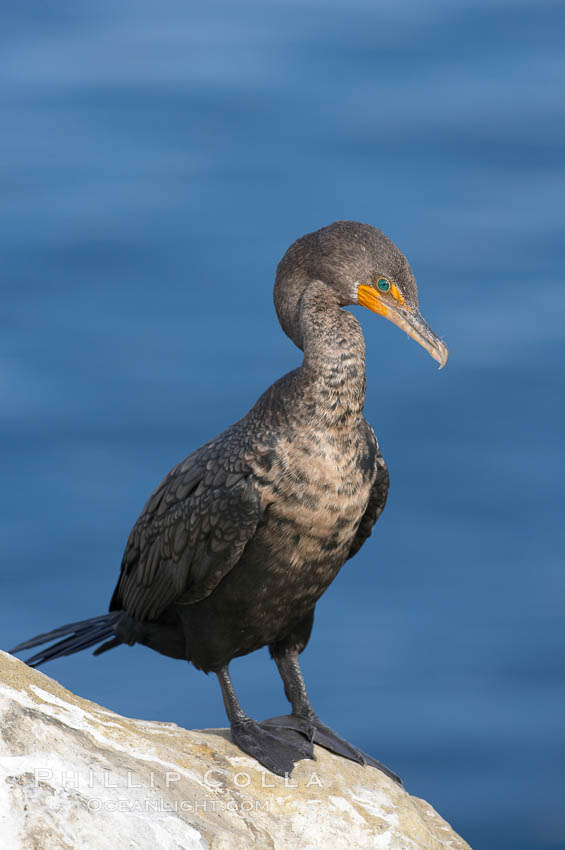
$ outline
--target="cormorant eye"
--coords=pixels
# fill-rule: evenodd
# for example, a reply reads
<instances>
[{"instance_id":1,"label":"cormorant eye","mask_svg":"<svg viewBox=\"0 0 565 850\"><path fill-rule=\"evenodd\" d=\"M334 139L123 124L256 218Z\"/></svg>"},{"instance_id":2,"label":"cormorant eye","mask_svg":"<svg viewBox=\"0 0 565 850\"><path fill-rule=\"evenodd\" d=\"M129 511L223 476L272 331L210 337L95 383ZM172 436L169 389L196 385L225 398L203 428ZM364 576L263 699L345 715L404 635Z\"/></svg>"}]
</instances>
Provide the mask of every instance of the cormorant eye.
<instances>
[{"instance_id":1,"label":"cormorant eye","mask_svg":"<svg viewBox=\"0 0 565 850\"><path fill-rule=\"evenodd\" d=\"M387 292L390 290L391 286L390 282L385 278L382 277L377 280L377 287L379 291L383 292Z\"/></svg>"}]
</instances>

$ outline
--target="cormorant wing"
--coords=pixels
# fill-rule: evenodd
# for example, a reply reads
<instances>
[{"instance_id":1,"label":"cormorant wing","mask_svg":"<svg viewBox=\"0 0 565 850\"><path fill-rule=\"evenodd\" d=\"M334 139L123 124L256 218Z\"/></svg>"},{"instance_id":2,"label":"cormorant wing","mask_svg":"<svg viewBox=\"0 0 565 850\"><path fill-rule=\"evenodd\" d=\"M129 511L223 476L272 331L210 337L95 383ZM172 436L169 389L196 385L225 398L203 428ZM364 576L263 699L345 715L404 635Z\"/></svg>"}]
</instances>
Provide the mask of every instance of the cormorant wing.
<instances>
[{"instance_id":1,"label":"cormorant wing","mask_svg":"<svg viewBox=\"0 0 565 850\"><path fill-rule=\"evenodd\" d=\"M241 446L230 445L229 438L218 438L195 452L172 469L151 496L130 534L123 557L120 577L110 605L110 610L124 609L137 620L155 620L173 602L193 603L209 595L221 580L238 561L247 543L253 536L261 516L260 492L249 468L241 456Z\"/></svg>"},{"instance_id":2,"label":"cormorant wing","mask_svg":"<svg viewBox=\"0 0 565 850\"><path fill-rule=\"evenodd\" d=\"M365 422L367 426L368 438L374 442L375 450L374 458L375 478L370 494L367 507L359 525L348 555L348 559L355 555L370 536L374 525L380 516L385 506L389 488L389 473L385 462L381 455L375 433L369 424Z\"/></svg>"}]
</instances>

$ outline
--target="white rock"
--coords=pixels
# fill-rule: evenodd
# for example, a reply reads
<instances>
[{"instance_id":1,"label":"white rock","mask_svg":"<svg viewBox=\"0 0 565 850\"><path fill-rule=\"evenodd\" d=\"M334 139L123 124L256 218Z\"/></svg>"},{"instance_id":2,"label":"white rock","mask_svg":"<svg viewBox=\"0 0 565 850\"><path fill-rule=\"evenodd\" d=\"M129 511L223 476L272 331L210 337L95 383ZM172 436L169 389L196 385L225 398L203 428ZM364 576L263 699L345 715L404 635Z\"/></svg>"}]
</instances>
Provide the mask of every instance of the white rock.
<instances>
[{"instance_id":1,"label":"white rock","mask_svg":"<svg viewBox=\"0 0 565 850\"><path fill-rule=\"evenodd\" d=\"M228 730L187 731L174 725L124 718L70 693L58 683L7 654L0 652L0 708L3 745L0 761L0 847L15 850L44 850L116 848L123 850L263 850L305 850L365 848L395 850L469 850L468 846L425 801L414 798L376 769L361 767L316 747L317 761L299 762L288 782L271 774L231 744Z\"/></svg>"}]
</instances>

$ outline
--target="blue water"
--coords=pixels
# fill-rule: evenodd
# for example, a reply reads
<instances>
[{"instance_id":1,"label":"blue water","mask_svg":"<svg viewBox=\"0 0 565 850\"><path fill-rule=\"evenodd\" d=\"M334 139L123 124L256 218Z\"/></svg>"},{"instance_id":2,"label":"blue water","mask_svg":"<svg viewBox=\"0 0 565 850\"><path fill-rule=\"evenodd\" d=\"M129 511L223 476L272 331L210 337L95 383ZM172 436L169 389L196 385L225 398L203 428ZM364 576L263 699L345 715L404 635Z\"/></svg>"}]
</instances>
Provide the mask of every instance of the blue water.
<instances>
[{"instance_id":1,"label":"blue water","mask_svg":"<svg viewBox=\"0 0 565 850\"><path fill-rule=\"evenodd\" d=\"M175 462L244 413L269 382L298 363L298 353L278 328L270 295L276 262L295 237L342 217L368 221L384 229L408 255L420 284L422 312L451 348L450 363L440 374L427 354L378 317L357 309L367 336L368 385L366 415L376 428L393 479L389 504L370 543L343 571L319 605L314 635L303 661L311 696L322 718L402 774L410 791L429 800L476 849L545 850L565 846L563 666L563 449L565 114L564 5L497 0L410 0L397 4L356 0L183 3L36 1L3 9L0 143L2 292L0 341L3 581L0 645L106 610L129 529L152 488ZM226 723L214 678L136 646L94 659L87 653L53 663L46 671L76 692L125 714L199 727ZM232 665L244 706L257 717L279 713L287 703L265 650Z\"/></svg>"}]
</instances>

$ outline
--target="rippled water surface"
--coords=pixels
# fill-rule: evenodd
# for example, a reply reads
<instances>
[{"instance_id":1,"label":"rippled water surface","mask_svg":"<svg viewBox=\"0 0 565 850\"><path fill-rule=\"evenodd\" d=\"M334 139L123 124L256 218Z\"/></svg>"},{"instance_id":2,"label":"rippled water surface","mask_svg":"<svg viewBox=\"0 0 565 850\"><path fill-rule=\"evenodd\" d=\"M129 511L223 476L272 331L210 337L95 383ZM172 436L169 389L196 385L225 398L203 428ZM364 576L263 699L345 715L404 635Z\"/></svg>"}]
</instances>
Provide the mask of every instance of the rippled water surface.
<instances>
[{"instance_id":1,"label":"rippled water surface","mask_svg":"<svg viewBox=\"0 0 565 850\"><path fill-rule=\"evenodd\" d=\"M444 371L393 327L365 311L358 311L367 337L368 391L366 414L375 427L393 479L389 504L371 541L342 572L318 607L316 629L303 663L312 699L323 719L401 773L410 791L431 801L477 850L539 850L565 846L563 679L563 433L565 120L562 3L373 1L167 2L73 2L17 4L3 13L0 142L2 274L1 322L3 579L1 645L107 609L127 533L152 488L172 464L244 413L271 380L298 364L299 354L278 328L270 296L275 266L290 241L339 217L368 221L384 229L408 255L418 279L424 316L450 345L451 359ZM94 659L87 653L53 663L46 671L82 695L126 714L199 727L226 723L216 682L183 664L135 647ZM232 665L244 706L257 717L279 714L287 703L265 650Z\"/></svg>"}]
</instances>

